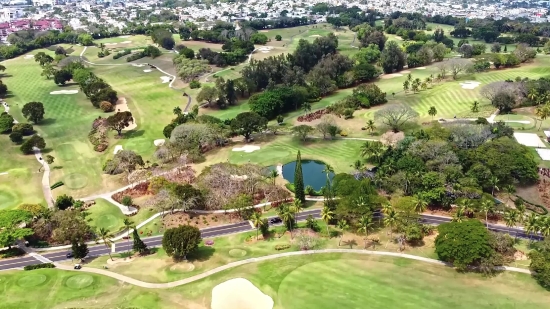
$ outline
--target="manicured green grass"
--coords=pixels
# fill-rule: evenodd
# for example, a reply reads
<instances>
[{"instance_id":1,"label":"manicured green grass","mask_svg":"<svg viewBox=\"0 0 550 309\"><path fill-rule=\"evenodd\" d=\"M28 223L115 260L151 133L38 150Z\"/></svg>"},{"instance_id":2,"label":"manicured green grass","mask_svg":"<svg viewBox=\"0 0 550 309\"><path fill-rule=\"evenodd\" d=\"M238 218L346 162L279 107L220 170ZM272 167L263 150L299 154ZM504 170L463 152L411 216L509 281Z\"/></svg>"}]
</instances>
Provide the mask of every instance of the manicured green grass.
<instances>
[{"instance_id":1,"label":"manicured green grass","mask_svg":"<svg viewBox=\"0 0 550 309\"><path fill-rule=\"evenodd\" d=\"M91 226L98 228L96 229L104 228L109 230L113 233L117 232L124 228L123 221L126 217L120 210L119 208L111 204L107 201L103 199L95 199L96 204L86 211L90 214L86 219L89 220Z\"/></svg>"},{"instance_id":2,"label":"manicured green grass","mask_svg":"<svg viewBox=\"0 0 550 309\"><path fill-rule=\"evenodd\" d=\"M360 152L360 148L363 142L354 140L323 140L319 139L309 140L304 143L295 138L288 136L282 136L264 145L260 145L261 149L251 153L237 152L231 151L229 155L229 162L239 164L243 164L249 162L266 166L281 163L287 163L295 160L298 151L301 151L302 159L313 159L322 161L329 164L334 168L336 172L346 172L351 171L350 162L354 162L359 156Z\"/></svg>"}]
</instances>

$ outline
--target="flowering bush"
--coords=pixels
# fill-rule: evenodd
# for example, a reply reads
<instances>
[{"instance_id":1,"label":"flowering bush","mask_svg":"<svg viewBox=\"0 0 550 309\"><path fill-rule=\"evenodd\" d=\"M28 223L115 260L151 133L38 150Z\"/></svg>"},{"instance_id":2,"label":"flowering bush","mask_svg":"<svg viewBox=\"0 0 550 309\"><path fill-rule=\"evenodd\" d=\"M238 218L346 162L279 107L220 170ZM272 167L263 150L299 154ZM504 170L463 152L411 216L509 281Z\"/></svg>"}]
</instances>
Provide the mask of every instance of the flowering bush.
<instances>
[{"instance_id":1,"label":"flowering bush","mask_svg":"<svg viewBox=\"0 0 550 309\"><path fill-rule=\"evenodd\" d=\"M206 246L212 246L214 243L214 241L212 240L206 240L205 243Z\"/></svg>"}]
</instances>

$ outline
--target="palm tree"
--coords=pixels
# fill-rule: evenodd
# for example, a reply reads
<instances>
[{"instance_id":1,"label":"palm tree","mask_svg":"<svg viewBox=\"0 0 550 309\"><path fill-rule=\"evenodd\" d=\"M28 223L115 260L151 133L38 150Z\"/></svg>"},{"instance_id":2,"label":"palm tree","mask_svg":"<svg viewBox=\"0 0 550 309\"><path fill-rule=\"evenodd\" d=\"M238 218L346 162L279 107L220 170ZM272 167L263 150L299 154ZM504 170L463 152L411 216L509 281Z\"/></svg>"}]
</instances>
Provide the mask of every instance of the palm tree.
<instances>
[{"instance_id":1,"label":"palm tree","mask_svg":"<svg viewBox=\"0 0 550 309\"><path fill-rule=\"evenodd\" d=\"M494 196L494 192L495 190L499 191L498 182L499 184L499 179L495 176L491 176L491 179L490 177L489 182L492 187L492 196Z\"/></svg>"},{"instance_id":2,"label":"palm tree","mask_svg":"<svg viewBox=\"0 0 550 309\"><path fill-rule=\"evenodd\" d=\"M370 131L370 134L373 135L373 133L376 128L374 120L370 119L366 122L366 130Z\"/></svg>"},{"instance_id":3,"label":"palm tree","mask_svg":"<svg viewBox=\"0 0 550 309\"><path fill-rule=\"evenodd\" d=\"M472 213L473 211L474 206L472 200L466 198L462 198L464 199L459 200L458 204L460 208L462 208L463 211L465 215L468 214Z\"/></svg>"},{"instance_id":4,"label":"palm tree","mask_svg":"<svg viewBox=\"0 0 550 309\"><path fill-rule=\"evenodd\" d=\"M414 201L414 211L418 213L422 213L427 210L428 204L424 199L420 198L415 198Z\"/></svg>"},{"instance_id":5,"label":"palm tree","mask_svg":"<svg viewBox=\"0 0 550 309\"><path fill-rule=\"evenodd\" d=\"M381 207L382 213L387 214L391 209L392 211L393 207L391 203L389 202L384 202L386 203L382 203Z\"/></svg>"},{"instance_id":6,"label":"palm tree","mask_svg":"<svg viewBox=\"0 0 550 309\"><path fill-rule=\"evenodd\" d=\"M379 163L379 161L384 153L383 145L381 142L377 141L366 141L361 147L361 154L362 156L368 158L366 159L371 159L372 158L375 162Z\"/></svg>"},{"instance_id":7,"label":"palm tree","mask_svg":"<svg viewBox=\"0 0 550 309\"><path fill-rule=\"evenodd\" d=\"M127 218L125 218L123 222L126 232L127 230L127 235L128 253L128 257L130 253L130 251L129 242L130 238L129 234L132 227L134 223L129 219Z\"/></svg>"},{"instance_id":8,"label":"palm tree","mask_svg":"<svg viewBox=\"0 0 550 309\"><path fill-rule=\"evenodd\" d=\"M311 104L308 102L304 102L302 106L302 108L304 111L306 115L310 112L312 108L311 109Z\"/></svg>"},{"instance_id":9,"label":"palm tree","mask_svg":"<svg viewBox=\"0 0 550 309\"><path fill-rule=\"evenodd\" d=\"M452 222L462 222L465 217L465 214L464 207L458 207L453 215Z\"/></svg>"},{"instance_id":10,"label":"palm tree","mask_svg":"<svg viewBox=\"0 0 550 309\"><path fill-rule=\"evenodd\" d=\"M330 185L330 177L329 177L331 173L334 173L334 170L332 166L328 164L325 164L325 168L321 171L326 174L326 178Z\"/></svg>"},{"instance_id":11,"label":"palm tree","mask_svg":"<svg viewBox=\"0 0 550 309\"><path fill-rule=\"evenodd\" d=\"M327 237L330 237L329 232L329 223L333 218L334 213L331 211L329 207L326 206L322 208L321 215L321 219L326 223L327 233Z\"/></svg>"},{"instance_id":12,"label":"palm tree","mask_svg":"<svg viewBox=\"0 0 550 309\"><path fill-rule=\"evenodd\" d=\"M433 119L437 114L437 108L436 110L435 106L431 106L428 112L429 115L432 116L432 121Z\"/></svg>"},{"instance_id":13,"label":"palm tree","mask_svg":"<svg viewBox=\"0 0 550 309\"><path fill-rule=\"evenodd\" d=\"M392 238L393 228L393 227L398 221L399 220L397 211L391 207L392 208L388 208L388 209L385 213L384 219L383 219L385 227L386 226L390 226L390 239Z\"/></svg>"},{"instance_id":14,"label":"palm tree","mask_svg":"<svg viewBox=\"0 0 550 309\"><path fill-rule=\"evenodd\" d=\"M362 160L356 160L352 166L354 169L354 170L358 171L362 170L363 166L362 162L360 161Z\"/></svg>"},{"instance_id":15,"label":"palm tree","mask_svg":"<svg viewBox=\"0 0 550 309\"><path fill-rule=\"evenodd\" d=\"M422 90L426 90L427 88L427 83L425 82L421 82L421 86L420 86Z\"/></svg>"},{"instance_id":16,"label":"palm tree","mask_svg":"<svg viewBox=\"0 0 550 309\"><path fill-rule=\"evenodd\" d=\"M484 213L485 215L485 219L487 230L488 228L488 212L489 212L493 211L494 205L494 201L492 200L486 199L482 201L480 205L480 211Z\"/></svg>"},{"instance_id":17,"label":"palm tree","mask_svg":"<svg viewBox=\"0 0 550 309\"><path fill-rule=\"evenodd\" d=\"M284 206L286 207L280 207L281 211L279 214L279 216L283 221L289 230L291 235L291 240L293 237L293 233L292 233L294 225L295 218L295 214L292 207Z\"/></svg>"},{"instance_id":18,"label":"palm tree","mask_svg":"<svg viewBox=\"0 0 550 309\"><path fill-rule=\"evenodd\" d=\"M256 239L258 240L259 234L259 229L264 223L263 219L260 213L255 211L251 217L251 220L254 226L256 227L257 231L257 235Z\"/></svg>"},{"instance_id":19,"label":"palm tree","mask_svg":"<svg viewBox=\"0 0 550 309\"><path fill-rule=\"evenodd\" d=\"M544 120L550 116L550 106L548 103L543 106L538 106L536 109L536 114L540 119L541 121L539 125L539 131L541 127L543 120Z\"/></svg>"},{"instance_id":20,"label":"palm tree","mask_svg":"<svg viewBox=\"0 0 550 309\"><path fill-rule=\"evenodd\" d=\"M550 217L540 217L538 224L538 228L540 233L545 237L549 237L550 235Z\"/></svg>"},{"instance_id":21,"label":"palm tree","mask_svg":"<svg viewBox=\"0 0 550 309\"><path fill-rule=\"evenodd\" d=\"M412 81L412 75L409 73L407 76L407 81Z\"/></svg>"},{"instance_id":22,"label":"palm tree","mask_svg":"<svg viewBox=\"0 0 550 309\"><path fill-rule=\"evenodd\" d=\"M538 93L537 89L535 88L531 88L528 92L528 93L527 97L532 101L536 102L537 101Z\"/></svg>"},{"instance_id":23,"label":"palm tree","mask_svg":"<svg viewBox=\"0 0 550 309\"><path fill-rule=\"evenodd\" d=\"M406 94L408 91L410 86L410 82L411 81L408 80L404 81L403 86L403 88Z\"/></svg>"},{"instance_id":24,"label":"palm tree","mask_svg":"<svg viewBox=\"0 0 550 309\"><path fill-rule=\"evenodd\" d=\"M471 106L471 111L475 113L479 111L479 103L478 101L474 101Z\"/></svg>"},{"instance_id":25,"label":"palm tree","mask_svg":"<svg viewBox=\"0 0 550 309\"><path fill-rule=\"evenodd\" d=\"M297 199L296 198L293 202L293 205L290 207L293 209L291 209L294 214L299 214L303 209L304 208L302 203L301 200Z\"/></svg>"},{"instance_id":26,"label":"palm tree","mask_svg":"<svg viewBox=\"0 0 550 309\"><path fill-rule=\"evenodd\" d=\"M349 228L348 222L342 219L338 221L337 226L342 232L341 235L339 242L339 247L341 244L341 242L343 238L344 232L345 231Z\"/></svg>"},{"instance_id":27,"label":"palm tree","mask_svg":"<svg viewBox=\"0 0 550 309\"><path fill-rule=\"evenodd\" d=\"M366 248L366 241L368 237L368 232L369 230L372 226L374 224L373 219L372 213L369 212L369 213L362 216L361 217L359 221L360 227L358 230L358 232L364 232L365 234L365 250Z\"/></svg>"},{"instance_id":28,"label":"palm tree","mask_svg":"<svg viewBox=\"0 0 550 309\"><path fill-rule=\"evenodd\" d=\"M503 218L505 222L506 226L511 227L515 227L518 222L518 214L517 210L513 209L510 209L504 213L504 217ZM517 237L517 232L516 235Z\"/></svg>"},{"instance_id":29,"label":"palm tree","mask_svg":"<svg viewBox=\"0 0 550 309\"><path fill-rule=\"evenodd\" d=\"M276 179L279 175L277 171L277 170L274 169L270 171L268 178L271 179L273 185L275 185Z\"/></svg>"},{"instance_id":30,"label":"palm tree","mask_svg":"<svg viewBox=\"0 0 550 309\"><path fill-rule=\"evenodd\" d=\"M527 218L525 222L525 230L530 237L530 241L532 241L532 235L538 232L539 228L539 224L540 220L538 215L535 213L531 213Z\"/></svg>"},{"instance_id":31,"label":"palm tree","mask_svg":"<svg viewBox=\"0 0 550 309\"><path fill-rule=\"evenodd\" d=\"M508 196L508 199L511 200L511 195L515 193L516 191L515 187L512 185L506 185L504 188L504 189Z\"/></svg>"},{"instance_id":32,"label":"palm tree","mask_svg":"<svg viewBox=\"0 0 550 309\"><path fill-rule=\"evenodd\" d=\"M182 109L178 106L173 109L173 113L178 116L180 116L182 113Z\"/></svg>"},{"instance_id":33,"label":"palm tree","mask_svg":"<svg viewBox=\"0 0 550 309\"><path fill-rule=\"evenodd\" d=\"M112 239L111 241L112 235L109 230L104 228L100 228L98 232L98 235L101 239L109 251L108 252L109 255L111 260L113 260L111 253Z\"/></svg>"}]
</instances>

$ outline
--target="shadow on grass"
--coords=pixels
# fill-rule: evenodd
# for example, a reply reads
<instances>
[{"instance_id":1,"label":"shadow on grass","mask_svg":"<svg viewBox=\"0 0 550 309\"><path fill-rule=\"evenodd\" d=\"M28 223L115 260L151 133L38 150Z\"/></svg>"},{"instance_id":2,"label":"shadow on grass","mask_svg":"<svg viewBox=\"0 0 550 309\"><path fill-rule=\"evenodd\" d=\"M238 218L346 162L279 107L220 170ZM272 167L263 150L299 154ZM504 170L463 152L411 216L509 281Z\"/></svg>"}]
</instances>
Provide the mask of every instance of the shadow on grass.
<instances>
[{"instance_id":1,"label":"shadow on grass","mask_svg":"<svg viewBox=\"0 0 550 309\"><path fill-rule=\"evenodd\" d=\"M188 253L187 260L190 262L198 261L201 262L209 260L214 254L216 250L212 247L208 246L201 246L196 250L189 254Z\"/></svg>"},{"instance_id":2,"label":"shadow on grass","mask_svg":"<svg viewBox=\"0 0 550 309\"><path fill-rule=\"evenodd\" d=\"M131 130L124 133L122 138L125 139L129 139L137 137L142 137L145 131L143 130Z\"/></svg>"},{"instance_id":3,"label":"shadow on grass","mask_svg":"<svg viewBox=\"0 0 550 309\"><path fill-rule=\"evenodd\" d=\"M47 119L43 119L39 124L40 125L48 125L56 123L56 119L54 118L45 118Z\"/></svg>"}]
</instances>

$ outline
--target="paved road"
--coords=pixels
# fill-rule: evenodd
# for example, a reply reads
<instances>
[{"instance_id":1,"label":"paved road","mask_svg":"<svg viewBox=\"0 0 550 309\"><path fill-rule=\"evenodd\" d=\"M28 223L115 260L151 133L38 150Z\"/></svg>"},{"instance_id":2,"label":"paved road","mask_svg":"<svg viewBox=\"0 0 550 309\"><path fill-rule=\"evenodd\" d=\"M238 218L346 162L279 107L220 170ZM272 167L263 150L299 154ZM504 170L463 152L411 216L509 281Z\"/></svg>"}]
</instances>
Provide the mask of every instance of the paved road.
<instances>
[{"instance_id":1,"label":"paved road","mask_svg":"<svg viewBox=\"0 0 550 309\"><path fill-rule=\"evenodd\" d=\"M248 221L245 221L222 226L201 229L202 238L209 238L238 233L254 230ZM27 265L38 264L42 262L33 257L26 256L22 257L0 261L0 270L4 270L23 267ZM500 225L489 224L489 229L496 232L500 232L523 238L530 238L523 229L511 228ZM421 220L423 223L437 225L450 221L451 218L431 215L422 215ZM111 249L102 244L90 246L88 256L91 257L107 255ZM66 255L70 250L64 250L64 251L42 254L42 256L54 262L58 262L67 260ZM304 221L310 214L315 218L320 218L320 209L313 209L304 211L297 215L297 220ZM162 245L162 235L145 238L142 240L150 247L157 247ZM116 243L116 252L122 252L127 251L132 248L133 242L123 240ZM544 237L541 236L534 236L533 239L540 240ZM381 213L376 213L375 217L380 217Z\"/></svg>"}]
</instances>

